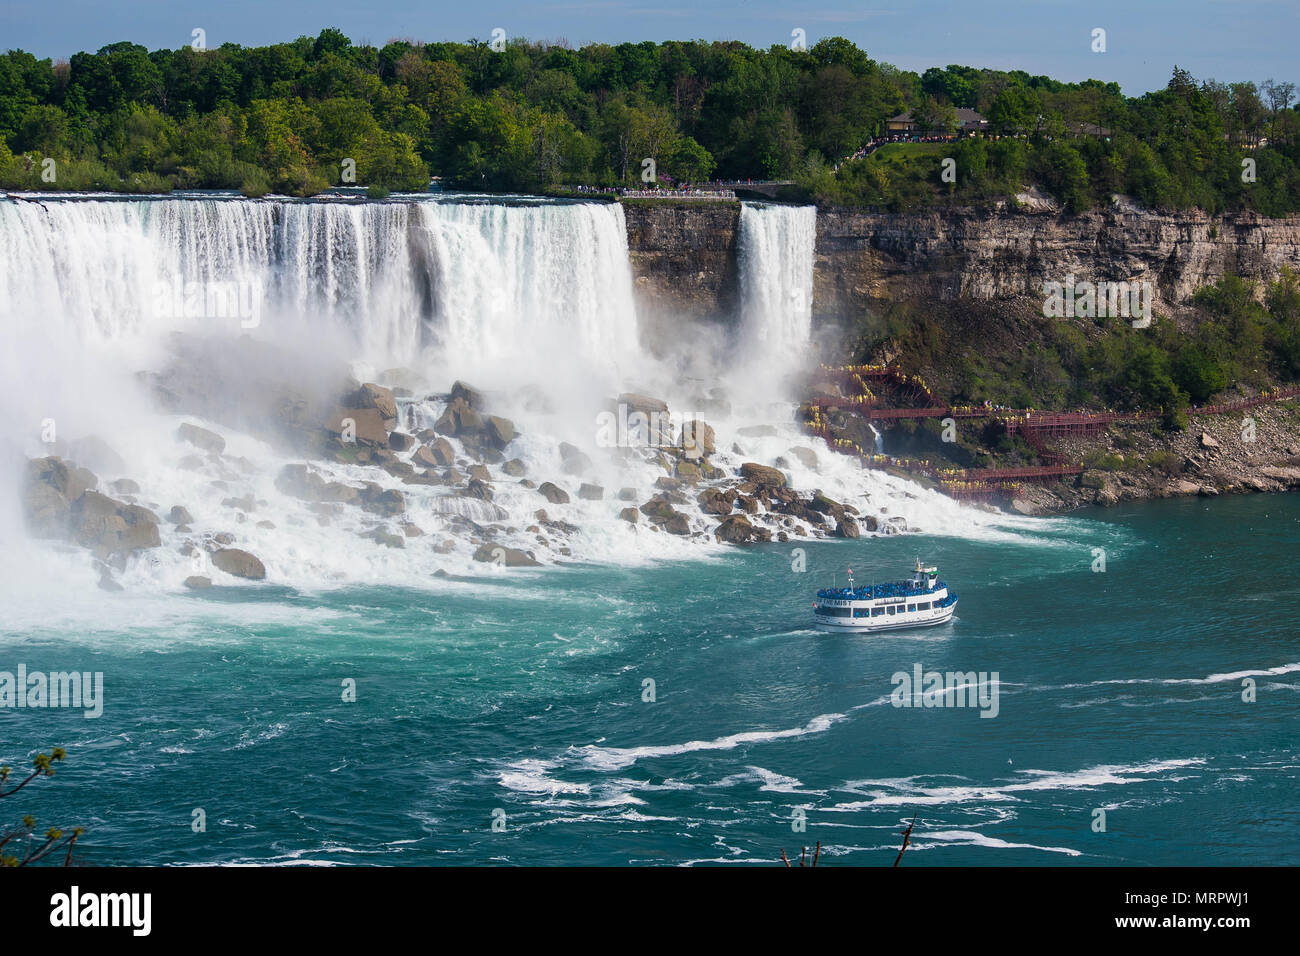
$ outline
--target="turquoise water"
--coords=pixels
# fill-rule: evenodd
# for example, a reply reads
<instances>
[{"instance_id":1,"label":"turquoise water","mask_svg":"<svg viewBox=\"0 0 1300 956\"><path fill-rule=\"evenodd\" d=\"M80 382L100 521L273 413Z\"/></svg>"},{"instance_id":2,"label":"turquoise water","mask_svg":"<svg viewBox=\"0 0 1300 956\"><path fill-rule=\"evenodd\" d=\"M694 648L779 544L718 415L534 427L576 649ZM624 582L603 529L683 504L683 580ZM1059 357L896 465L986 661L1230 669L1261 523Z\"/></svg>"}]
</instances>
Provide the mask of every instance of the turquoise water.
<instances>
[{"instance_id":1,"label":"turquoise water","mask_svg":"<svg viewBox=\"0 0 1300 956\"><path fill-rule=\"evenodd\" d=\"M1256 496L1153 503L1045 522L1013 542L924 536L805 544L807 572L792 571L792 545L734 551L719 559L628 569L585 566L549 569L426 592L376 588L310 593L256 587L163 597L109 596L94 619L0 631L0 669L104 671L106 706L97 721L69 711L0 711L0 756L18 766L34 748L68 747L60 773L3 802L5 818L32 812L44 823L87 826L83 857L88 864L293 863L386 864L768 864L820 839L829 864L890 866L904 821L917 817L906 865L1295 864L1300 861L1300 648L1295 626L1300 497ZM851 563L860 583L901 576L920 553L962 595L955 622L935 629L880 636L823 635L807 628L812 593ZM989 720L973 709L892 707L893 673L924 669L999 673L999 715ZM1243 678L1256 681L1258 700L1242 702ZM1093 573L1094 547L1105 548L1106 573ZM206 813L206 831L192 832L193 809ZM1093 832L1094 810L1106 810L1106 832ZM356 702L342 700L344 680L356 680ZM796 810L804 812L806 833L791 829Z\"/></svg>"}]
</instances>

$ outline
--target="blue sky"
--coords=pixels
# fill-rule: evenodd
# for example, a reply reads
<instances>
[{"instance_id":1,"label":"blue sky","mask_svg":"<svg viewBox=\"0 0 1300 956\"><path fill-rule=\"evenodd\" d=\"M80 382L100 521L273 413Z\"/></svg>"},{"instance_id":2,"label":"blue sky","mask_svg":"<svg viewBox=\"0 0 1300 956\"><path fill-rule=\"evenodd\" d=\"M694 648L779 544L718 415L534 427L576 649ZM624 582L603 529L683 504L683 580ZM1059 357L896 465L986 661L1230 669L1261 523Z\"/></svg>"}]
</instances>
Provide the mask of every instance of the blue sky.
<instances>
[{"instance_id":1,"label":"blue sky","mask_svg":"<svg viewBox=\"0 0 1300 956\"><path fill-rule=\"evenodd\" d=\"M952 63L1029 71L1073 82L1090 77L1118 82L1130 96L1165 85L1175 62L1202 79L1300 81L1296 44L1300 34L1300 0L987 0L892 0L820 0L535 0L476 0L452 4L411 0L234 0L230 2L179 0L5 0L0 6L0 49L21 48L42 57L64 57L120 40L132 40L153 48L187 46L195 26L206 30L209 47L230 41L250 46L282 41L335 25L354 39L381 45L393 38L444 40L489 39L494 28L504 29L508 36L583 43L678 39L737 39L762 47L789 42L793 28L804 29L810 45L822 36L841 35L853 40L875 58L912 70ZM1107 52L1091 51L1093 28L1106 29Z\"/></svg>"}]
</instances>

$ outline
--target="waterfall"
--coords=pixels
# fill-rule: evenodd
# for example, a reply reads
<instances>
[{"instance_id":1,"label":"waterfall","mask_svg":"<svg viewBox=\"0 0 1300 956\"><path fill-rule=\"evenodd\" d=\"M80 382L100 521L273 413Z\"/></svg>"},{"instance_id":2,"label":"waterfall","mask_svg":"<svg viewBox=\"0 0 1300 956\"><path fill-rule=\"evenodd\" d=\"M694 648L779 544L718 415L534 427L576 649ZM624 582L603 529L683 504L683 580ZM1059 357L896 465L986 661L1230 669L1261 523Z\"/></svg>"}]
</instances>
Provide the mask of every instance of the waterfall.
<instances>
[{"instance_id":1,"label":"waterfall","mask_svg":"<svg viewBox=\"0 0 1300 956\"><path fill-rule=\"evenodd\" d=\"M420 225L431 248L438 325L448 360L457 367L485 359L528 356L552 350L558 343L590 360L622 360L637 348L636 322L623 211L620 204L563 204L425 203L418 207Z\"/></svg>"},{"instance_id":2,"label":"waterfall","mask_svg":"<svg viewBox=\"0 0 1300 956\"><path fill-rule=\"evenodd\" d=\"M744 461L783 462L795 482L849 502L868 484L913 524L932 503L829 452L794 456L791 449L808 445L777 382L800 367L809 349L815 212L810 208L755 204L741 207L739 246L744 309L739 353L698 326L675 330L692 365L657 358L641 349L623 209L619 204L463 197L365 203L221 198L44 199L0 201L0 584L49 605L76 575L92 590L99 575L85 550L30 540L23 515L24 459L60 455L94 471L100 492L141 504L160 519L182 505L193 523L160 522L161 543L112 569L126 587L175 591L187 577L211 572L195 542L227 536L265 562L272 580L327 586L358 580L428 586L434 569L482 574L481 542L537 552L540 560L640 561L712 548L717 515L705 515L692 494L677 505L690 517L691 534L659 533L619 516L659 486L667 456L608 447L601 424L615 397L630 391L665 400L681 421L699 415L717 433L712 468L734 476ZM316 437L338 407L348 366L359 381L392 385L403 430L412 436L440 421L452 380L462 378L485 394L485 409L514 423L501 453L452 437L455 467L408 472L305 449L291 438ZM324 477L359 491L364 481L401 493L403 507L393 514L301 499L276 483L285 466L305 460ZM183 421L217 432L226 446L206 455L177 433ZM563 487L569 502L543 499L535 488L548 480ZM470 488L471 468L487 468L488 485ZM412 469L416 449L407 442L398 464Z\"/></svg>"},{"instance_id":3,"label":"waterfall","mask_svg":"<svg viewBox=\"0 0 1300 956\"><path fill-rule=\"evenodd\" d=\"M616 204L418 202L349 204L321 202L151 199L143 200L0 202L0 308L9 335L31 332L83 344L133 337L154 338L176 328L204 325L213 332L213 315L176 314L171 290L222 283L253 290L270 331L310 342L322 333L345 335L355 347L357 357L382 366L418 364L425 350L438 345L447 360L526 355L557 344L590 358L617 360L636 350L637 335L622 209Z\"/></svg>"},{"instance_id":4,"label":"waterfall","mask_svg":"<svg viewBox=\"0 0 1300 956\"><path fill-rule=\"evenodd\" d=\"M788 363L791 356L802 352L809 342L811 327L816 208L743 203L740 217L739 250L742 290L742 314L741 329L745 351L752 355Z\"/></svg>"}]
</instances>

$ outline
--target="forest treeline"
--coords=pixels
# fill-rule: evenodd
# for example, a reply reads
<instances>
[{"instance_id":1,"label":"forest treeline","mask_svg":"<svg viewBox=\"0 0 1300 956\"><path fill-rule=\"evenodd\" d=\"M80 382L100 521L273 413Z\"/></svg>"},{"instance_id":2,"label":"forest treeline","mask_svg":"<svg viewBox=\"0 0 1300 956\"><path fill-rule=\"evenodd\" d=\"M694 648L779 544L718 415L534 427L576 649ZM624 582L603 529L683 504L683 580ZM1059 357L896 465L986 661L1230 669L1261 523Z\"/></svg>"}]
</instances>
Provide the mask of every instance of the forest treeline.
<instances>
[{"instance_id":1,"label":"forest treeline","mask_svg":"<svg viewBox=\"0 0 1300 956\"><path fill-rule=\"evenodd\" d=\"M661 184L723 179L790 179L799 193L823 203L898 208L1007 198L1032 183L1077 212L1122 193L1151 208L1253 209L1275 217L1300 210L1300 120L1293 83L1199 81L1177 68L1165 89L1127 98L1113 82L1062 83L1044 76L952 65L914 74L875 60L847 39L828 37L801 51L777 45L762 51L738 42L651 42L581 47L514 40L498 50L483 42L358 45L329 28L316 37L263 47L156 50L125 41L56 62L13 50L0 57L0 185L15 188L155 192L178 188L224 188L305 196L352 181L376 192L424 189L433 174L455 189L539 192L576 185L640 185L648 157ZM845 161L865 144L886 133L886 119L908 109L941 127L953 125L957 107L975 108L988 119L987 136L950 143L906 144ZM954 183L940 177L944 158L956 160Z\"/></svg>"}]
</instances>

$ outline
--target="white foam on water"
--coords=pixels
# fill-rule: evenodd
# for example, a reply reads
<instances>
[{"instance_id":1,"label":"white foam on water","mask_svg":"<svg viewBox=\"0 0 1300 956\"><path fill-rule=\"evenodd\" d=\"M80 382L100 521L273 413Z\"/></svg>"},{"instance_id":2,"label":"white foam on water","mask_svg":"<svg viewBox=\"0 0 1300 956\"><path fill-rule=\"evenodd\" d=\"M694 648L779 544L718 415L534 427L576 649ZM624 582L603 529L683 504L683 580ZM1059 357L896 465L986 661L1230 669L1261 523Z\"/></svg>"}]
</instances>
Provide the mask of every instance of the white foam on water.
<instances>
[{"instance_id":1,"label":"white foam on water","mask_svg":"<svg viewBox=\"0 0 1300 956\"><path fill-rule=\"evenodd\" d=\"M1238 682L1246 678L1279 676L1300 672L1300 661L1267 668L1259 668L1212 674L1201 678L1140 678L1101 680L1080 684L1067 684L1045 689L1074 689L1099 686L1157 685L1169 686L1186 685L1204 685L1229 682Z\"/></svg>"},{"instance_id":2,"label":"white foam on water","mask_svg":"<svg viewBox=\"0 0 1300 956\"><path fill-rule=\"evenodd\" d=\"M642 760L705 751L729 750L746 745L765 743L823 733L836 723L847 718L847 713L817 715L801 727L779 730L742 732L706 741L698 740L671 745L618 748L589 745L571 749L571 753L590 769L604 771L624 769Z\"/></svg>"},{"instance_id":3,"label":"white foam on water","mask_svg":"<svg viewBox=\"0 0 1300 956\"><path fill-rule=\"evenodd\" d=\"M823 809L829 812L848 812L887 806L943 806L969 803L1012 802L1020 800L1019 794L1042 792L1088 790L1106 786L1123 786L1161 780L1171 782L1187 778L1169 775L1174 771L1204 766L1204 757L1150 761L1131 765L1101 765L1074 771L1021 770L1012 780L983 784L961 785L927 785L924 781L934 778L911 777L848 782L842 789L851 792L860 792L869 799L843 802Z\"/></svg>"},{"instance_id":4,"label":"white foam on water","mask_svg":"<svg viewBox=\"0 0 1300 956\"><path fill-rule=\"evenodd\" d=\"M908 849L923 850L956 845L963 846L973 846L992 849L1028 849L1077 857L1083 855L1082 851L1066 847L1043 846L1034 844L1010 842L975 831L967 830L951 830L947 831L926 832L923 839L914 841Z\"/></svg>"}]
</instances>

